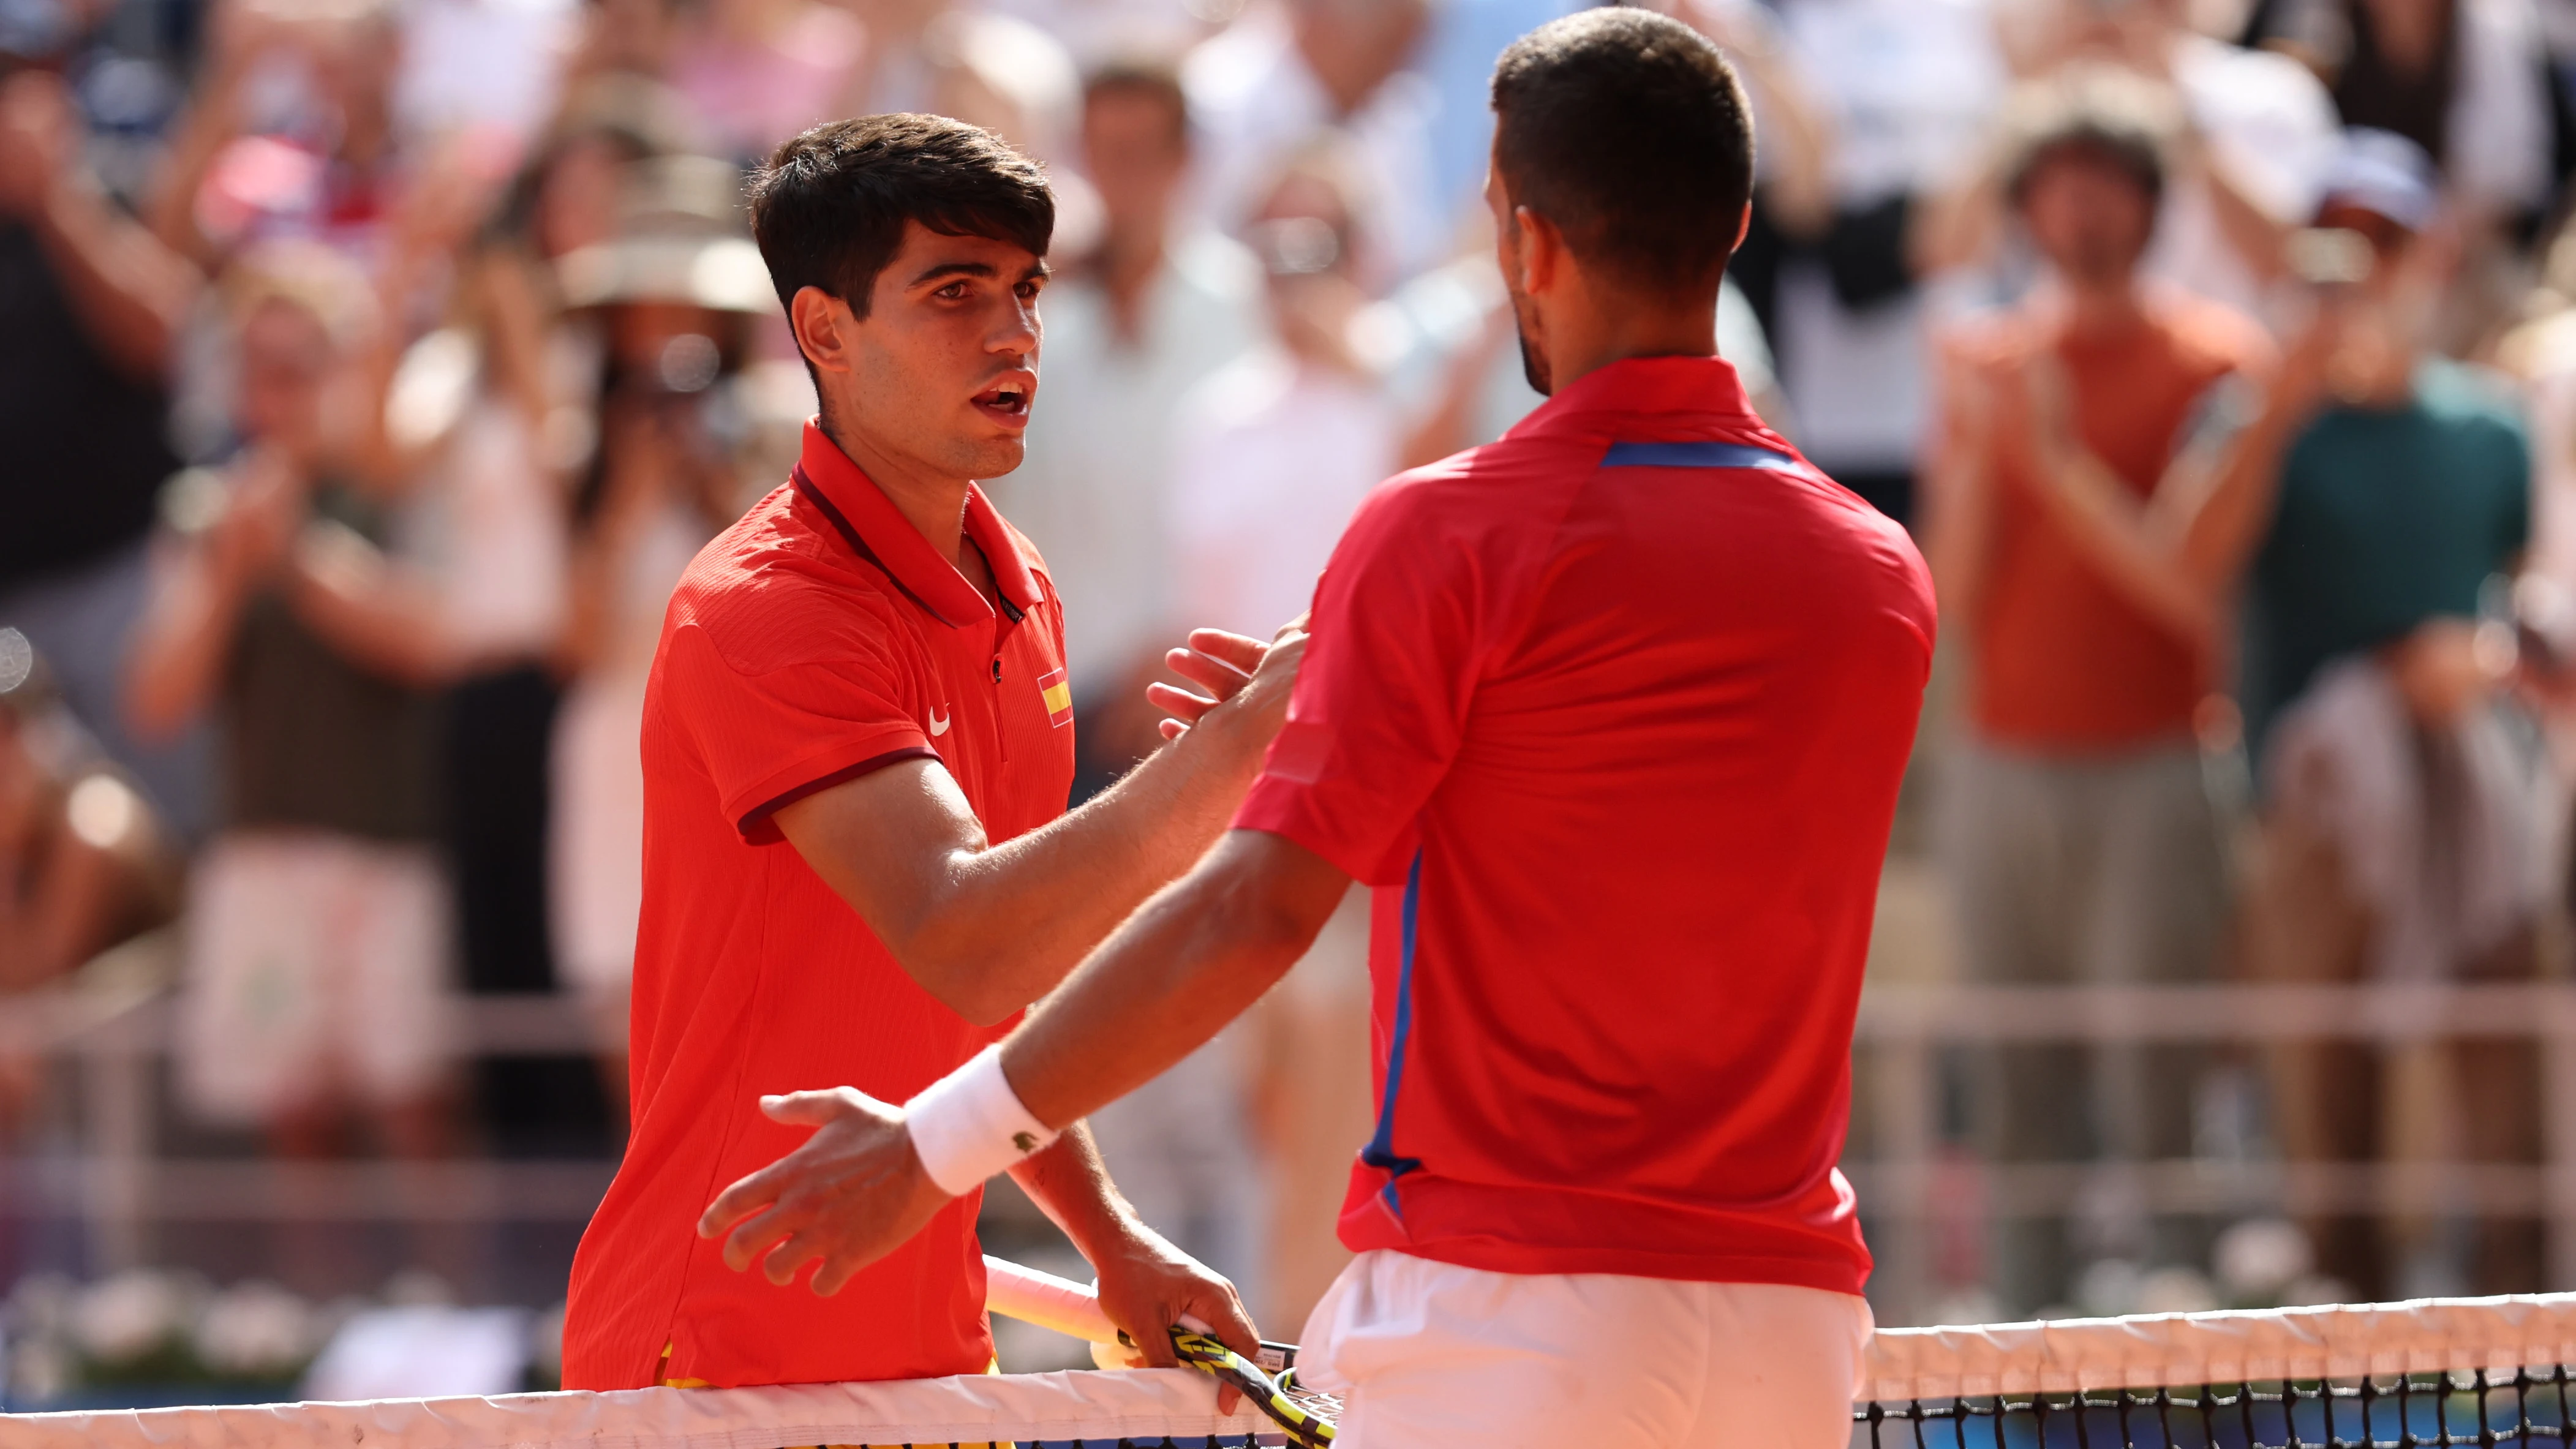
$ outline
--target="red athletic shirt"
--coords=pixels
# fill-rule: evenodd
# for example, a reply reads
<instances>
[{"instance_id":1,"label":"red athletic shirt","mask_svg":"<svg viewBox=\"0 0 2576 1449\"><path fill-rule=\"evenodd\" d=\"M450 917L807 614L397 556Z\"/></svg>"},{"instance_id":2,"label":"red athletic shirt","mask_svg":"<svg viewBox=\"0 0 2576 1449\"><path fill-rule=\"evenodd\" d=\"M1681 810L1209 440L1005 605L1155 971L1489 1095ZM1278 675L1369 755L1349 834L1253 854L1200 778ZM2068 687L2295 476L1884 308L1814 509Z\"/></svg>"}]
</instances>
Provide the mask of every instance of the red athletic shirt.
<instances>
[{"instance_id":1,"label":"red athletic shirt","mask_svg":"<svg viewBox=\"0 0 2576 1449\"><path fill-rule=\"evenodd\" d=\"M1372 961L1379 1122L1354 1169L1339 1234L1353 1250L1388 1249L1489 1270L1785 1283L1857 1294L1871 1263L1837 1161L1846 1132L1851 1037L1881 861L1932 655L1936 611L1926 570L1905 532L1807 464L1752 414L1732 366L1710 357L1625 360L1580 378L1496 443L1397 478L1362 507L1324 572L1288 721L1235 824L1292 838L1376 888Z\"/></svg>"},{"instance_id":2,"label":"red athletic shirt","mask_svg":"<svg viewBox=\"0 0 2576 1449\"><path fill-rule=\"evenodd\" d=\"M919 988L857 916L782 839L771 817L780 805L897 760L936 757L959 783L992 841L1011 839L1062 814L1074 765L1059 602L1035 554L977 491L968 499L967 532L988 559L1006 607L995 609L811 423L797 473L697 556L670 603L648 690L641 745L645 776L644 883L630 1020L633 1128L622 1166L582 1241L573 1267L566 1325L565 1384L582 1389L628 1389L666 1380L724 1385L901 1378L982 1372L991 1361L974 1193L949 1205L918 1235L828 1299L728 1269L693 1223L718 1190L800 1144L809 1130L769 1122L756 1107L760 1095L844 1084L897 1103L963 1063L1006 1028L977 1028Z\"/></svg>"}]
</instances>

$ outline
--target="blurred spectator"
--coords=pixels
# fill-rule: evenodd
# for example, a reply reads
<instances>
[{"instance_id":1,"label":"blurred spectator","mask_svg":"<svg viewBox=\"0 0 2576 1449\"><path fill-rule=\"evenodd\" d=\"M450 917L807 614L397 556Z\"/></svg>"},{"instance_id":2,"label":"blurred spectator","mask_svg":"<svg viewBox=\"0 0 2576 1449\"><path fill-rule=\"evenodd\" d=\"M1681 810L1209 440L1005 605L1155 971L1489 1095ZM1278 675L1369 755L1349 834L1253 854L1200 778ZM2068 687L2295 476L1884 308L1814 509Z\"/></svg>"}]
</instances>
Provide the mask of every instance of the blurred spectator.
<instances>
[{"instance_id":1,"label":"blurred spectator","mask_svg":"<svg viewBox=\"0 0 2576 1449\"><path fill-rule=\"evenodd\" d=\"M2076 0L2051 0L2012 31L2017 68L2045 77L2070 67L2124 69L2169 90L2183 128L2147 273L2263 318L2274 299L2283 237L2312 213L2325 170L2337 152L2338 126L2332 102L2314 75L2290 57L2222 42L2192 28L2189 0L2127 0L2109 7Z\"/></svg>"},{"instance_id":2,"label":"blurred spectator","mask_svg":"<svg viewBox=\"0 0 2576 1449\"><path fill-rule=\"evenodd\" d=\"M294 1158L332 1155L353 1109L373 1124L385 1150L412 1157L447 1149L448 910L431 840L434 725L424 678L423 610L395 608L399 583L376 543L384 537L384 506L353 482L346 444L348 414L375 401L343 392L371 324L366 286L344 260L311 244L278 243L248 255L226 279L227 318L239 361L235 425L243 450L223 471L188 474L173 487L157 591L130 660L127 702L138 731L164 735L209 710L222 722L220 832L196 865L179 1036L180 1082L189 1105L213 1120L265 1125L274 1151ZM310 1233L277 1247L281 1272L303 1277L326 1267Z\"/></svg>"},{"instance_id":3,"label":"blurred spectator","mask_svg":"<svg viewBox=\"0 0 2576 1449\"><path fill-rule=\"evenodd\" d=\"M622 1123L626 1105L626 1009L642 892L643 781L640 750L645 688L670 594L694 556L743 506L735 457L745 404L735 393L753 318L775 316L776 302L757 250L742 232L731 168L704 158L673 157L633 164L616 235L560 259L568 303L595 320L604 344L597 399L601 443L584 485L573 559L570 619L559 657L571 677L552 742L551 870L555 952L563 983L581 996L600 1033L602 1071L614 1114Z\"/></svg>"},{"instance_id":4,"label":"blurred spectator","mask_svg":"<svg viewBox=\"0 0 2576 1449\"><path fill-rule=\"evenodd\" d=\"M1806 76L1834 137L1826 180L1832 205L1814 218L1776 211L1767 186L1762 215L1781 240L1769 246L1777 271L1765 267L1764 244L1752 245L1735 269L1768 324L1801 450L1848 487L1901 521L1912 518L1914 460L1925 430L1928 402L1924 364L1924 299L1917 285L1917 213L1925 199L1957 186L1967 175L2007 78L1987 0L1786 0L1779 15L1789 46L1780 64Z\"/></svg>"},{"instance_id":5,"label":"blurred spectator","mask_svg":"<svg viewBox=\"0 0 2576 1449\"><path fill-rule=\"evenodd\" d=\"M1927 540L1946 609L1970 629L1966 718L1943 780L1943 863L1956 899L1966 970L2008 984L2164 983L2209 977L2227 906L2218 823L2204 789L2194 713L2212 684L2212 614L2167 560L2138 557L2105 535L2104 509L2157 510L2199 490L2213 463L2208 421L2267 367L2268 347L2258 323L2211 303L2144 283L2138 272L2158 220L2170 129L2160 96L2142 82L2107 73L2023 99L2004 189L2049 278L2031 298L1959 340ZM1974 1135L1991 1162L2143 1162L2189 1156L2195 1055L2187 1049L2086 1051L2072 1046L2010 1046L1984 1053ZM2067 1221L2051 1218L1999 1222L1993 1287L2015 1312L2066 1301L2079 1262ZM2137 1222L2096 1224L2092 1253L2196 1264L2206 1248L2183 1223L2158 1223L2144 1242Z\"/></svg>"},{"instance_id":6,"label":"blurred spectator","mask_svg":"<svg viewBox=\"0 0 2576 1449\"><path fill-rule=\"evenodd\" d=\"M530 259L483 223L499 188L445 149L415 173L392 217L378 282L388 320L426 313L444 321L405 350L390 329L375 350L383 377L359 403L368 472L398 494L403 556L422 576L422 636L409 663L413 682L437 689L437 821L454 903L461 984L472 991L538 991L552 986L545 894L546 767L557 691L550 665L564 611L565 500L553 452L580 438L578 421L557 415L572 384L549 357L551 288Z\"/></svg>"},{"instance_id":7,"label":"blurred spectator","mask_svg":"<svg viewBox=\"0 0 2576 1449\"><path fill-rule=\"evenodd\" d=\"M1075 62L1088 71L1144 57L1176 57L1229 21L1241 7L1241 0L989 0L984 9L1021 19L1044 28L1066 48Z\"/></svg>"},{"instance_id":8,"label":"blurred spectator","mask_svg":"<svg viewBox=\"0 0 2576 1449\"><path fill-rule=\"evenodd\" d=\"M177 341L202 286L196 271L107 198L82 161L85 127L61 78L29 67L0 78L0 458L0 625L14 626L57 662L57 684L65 701L116 757L133 766L183 834L199 826L203 735L157 750L131 739L117 707L118 670L146 591L145 543L158 490L179 464L166 438L167 388Z\"/></svg>"},{"instance_id":9,"label":"blurred spectator","mask_svg":"<svg viewBox=\"0 0 2576 1449\"><path fill-rule=\"evenodd\" d=\"M1326 143L1295 157L1258 203L1246 232L1265 271L1271 342L1212 375L1182 401L1169 510L1179 565L1171 619L1264 637L1307 610L1321 571L1353 510L1397 465L1403 428L1381 380L1355 352L1353 323L1370 301L1357 278L1356 240L1365 230L1362 196L1342 150ZM1252 1024L1260 1037L1255 1119L1270 1157L1265 1203L1271 1233L1261 1310L1276 1321L1299 1321L1350 1256L1334 1235L1342 1190L1336 1178L1372 1118L1363 1063L1368 1042L1367 893L1356 888Z\"/></svg>"},{"instance_id":10,"label":"blurred spectator","mask_svg":"<svg viewBox=\"0 0 2576 1449\"><path fill-rule=\"evenodd\" d=\"M2342 124L2402 134L2430 156L2460 220L2471 225L2510 217L2545 204L2552 177L2548 79L2538 16L2529 0L2270 0L2256 7L2248 36L2307 62L2328 83Z\"/></svg>"},{"instance_id":11,"label":"blurred spectator","mask_svg":"<svg viewBox=\"0 0 2576 1449\"><path fill-rule=\"evenodd\" d=\"M491 131L522 147L540 135L558 105L565 69L580 35L581 8L577 0L408 0L401 12L400 63L392 82L391 106L397 127L408 136L435 137L463 131Z\"/></svg>"},{"instance_id":12,"label":"blurred spectator","mask_svg":"<svg viewBox=\"0 0 2576 1449\"><path fill-rule=\"evenodd\" d=\"M1160 744L1159 713L1143 700L1139 673L1157 673L1177 602L1169 595L1180 565L1165 516L1173 483L1171 453L1183 395L1245 351L1260 334L1259 268L1244 250L1181 212L1176 203L1191 155L1186 98L1170 71L1136 66L1104 69L1087 85L1081 134L1084 170L1101 198L1105 223L1099 243L1087 256L1061 257L1045 298L1044 403L1034 412L1026 461L991 488L997 502L1039 543L1067 609L1068 651L1082 732L1076 794L1099 789Z\"/></svg>"},{"instance_id":13,"label":"blurred spectator","mask_svg":"<svg viewBox=\"0 0 2576 1449\"><path fill-rule=\"evenodd\" d=\"M1267 274L1267 316L1275 340L1209 378L1182 403L1170 510L1181 561L1173 619L1264 637L1305 612L1321 569L1357 503L1396 469L1401 425L1376 376L1353 349L1351 324L1370 300L1356 277L1355 242L1362 226L1342 150L1325 146L1296 159L1259 206L1246 231Z\"/></svg>"},{"instance_id":14,"label":"blurred spectator","mask_svg":"<svg viewBox=\"0 0 2576 1449\"><path fill-rule=\"evenodd\" d=\"M166 245L211 267L242 245L283 237L314 239L372 263L401 178L391 103L401 55L399 24L385 0L362 0L348 7L310 8L269 0L222 0L212 9L206 58L187 110L175 125L146 217Z\"/></svg>"},{"instance_id":15,"label":"blurred spectator","mask_svg":"<svg viewBox=\"0 0 2576 1449\"><path fill-rule=\"evenodd\" d=\"M866 33L846 10L819 0L709 0L701 7L685 10L668 75L703 127L702 140L718 154L745 163L761 160L786 138L841 113L860 66Z\"/></svg>"},{"instance_id":16,"label":"blurred spectator","mask_svg":"<svg viewBox=\"0 0 2576 1449\"><path fill-rule=\"evenodd\" d=\"M1177 211L1191 150L1188 105L1171 69L1127 64L1097 71L1086 87L1081 131L1084 168L1104 207L1103 237L1090 255L1062 259L1043 301L1046 334L1041 387L1022 466L989 487L997 502L1041 548L1065 609L1077 720L1077 798L1104 788L1158 746L1161 711L1144 698L1144 682L1160 676L1169 620L1185 616L1171 593L1182 563L1165 518L1175 480L1171 455L1185 395L1244 352L1260 334L1258 266L1242 248ZM1090 1126L1123 1191L1157 1230L1233 1279L1249 1301L1261 1301L1261 1190L1255 1155L1246 1142L1246 1057L1239 1029L1225 1034L1152 1083L1093 1115Z\"/></svg>"},{"instance_id":17,"label":"blurred spectator","mask_svg":"<svg viewBox=\"0 0 2576 1449\"><path fill-rule=\"evenodd\" d=\"M1217 225L1234 231L1260 210L1274 177L1326 127L1351 137L1351 174L1368 221L1354 239L1356 272L1375 290L1411 275L1445 254L1460 219L1460 198L1444 196L1435 178L1430 125L1437 102L1428 81L1404 69L1429 24L1430 0L1286 0L1255 11L1192 53L1183 69L1194 115L1208 139L1201 164L1204 201Z\"/></svg>"},{"instance_id":18,"label":"blurred spectator","mask_svg":"<svg viewBox=\"0 0 2576 1449\"><path fill-rule=\"evenodd\" d=\"M154 818L149 806L102 758L53 693L47 672L23 633L0 627L0 992L16 992L60 977L109 947L172 919L178 904L177 844ZM13 1096L15 1081L0 1081L0 1100ZM0 1075L16 1064L0 1060Z\"/></svg>"},{"instance_id":19,"label":"blurred spectator","mask_svg":"<svg viewBox=\"0 0 2576 1449\"><path fill-rule=\"evenodd\" d=\"M2263 977L2301 981L2530 980L2537 968L2536 926L2545 895L2537 765L2496 686L2511 656L2510 635L2476 626L2488 585L2514 566L2530 535L2532 461L2523 421L2496 383L2429 352L2427 340L2452 258L2440 244L2431 166L2419 147L2388 132L2355 132L2328 186L2307 268L2325 288L2316 323L2268 410L2248 434L2248 466L2214 502L2198 539L2214 561L2248 558L2241 690L2265 804L2263 864L2249 900L2248 965ZM2296 1163L2366 1163L2431 1152L2465 1162L2530 1163L2538 1154L2536 1057L2529 1041L2452 1042L2446 1057L2453 1107L2435 1143L2391 1140L2380 1049L2347 1043L2291 1043L2274 1048L2276 1112L2284 1153ZM2493 1293L2539 1280L2538 1224L2482 1218L2456 1279L2420 1278L2441 1248L2373 1214L2326 1214L2310 1220L2320 1267L2365 1297L2427 1287Z\"/></svg>"}]
</instances>

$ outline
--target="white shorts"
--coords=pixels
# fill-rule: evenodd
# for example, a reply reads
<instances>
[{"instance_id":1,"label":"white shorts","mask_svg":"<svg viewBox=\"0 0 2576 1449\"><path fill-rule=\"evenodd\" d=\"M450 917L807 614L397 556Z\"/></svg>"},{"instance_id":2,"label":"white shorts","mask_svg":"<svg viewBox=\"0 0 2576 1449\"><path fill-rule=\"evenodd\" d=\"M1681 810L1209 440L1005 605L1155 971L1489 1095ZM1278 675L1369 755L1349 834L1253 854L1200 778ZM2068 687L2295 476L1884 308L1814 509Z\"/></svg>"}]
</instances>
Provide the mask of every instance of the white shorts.
<instances>
[{"instance_id":1,"label":"white shorts","mask_svg":"<svg viewBox=\"0 0 2576 1449\"><path fill-rule=\"evenodd\" d=\"M182 1087L192 1110L216 1122L256 1124L317 1100L346 1099L373 1108L419 1098L439 1084L453 1049L456 1004L448 989L449 901L429 847L382 844L329 833L243 832L220 837L203 852L192 875L186 983L180 1006L178 1051Z\"/></svg>"},{"instance_id":2,"label":"white shorts","mask_svg":"<svg viewBox=\"0 0 2576 1449\"><path fill-rule=\"evenodd\" d=\"M1851 1439L1851 1408L1874 1323L1864 1298L1787 1285L1674 1281L1615 1275L1514 1275L1467 1268L1382 1250L1363 1253L1345 1270L1305 1324L1298 1375L1313 1387L1345 1396L1338 1442L1342 1449L1448 1449L1461 1444L1600 1449L1843 1449Z\"/></svg>"}]
</instances>

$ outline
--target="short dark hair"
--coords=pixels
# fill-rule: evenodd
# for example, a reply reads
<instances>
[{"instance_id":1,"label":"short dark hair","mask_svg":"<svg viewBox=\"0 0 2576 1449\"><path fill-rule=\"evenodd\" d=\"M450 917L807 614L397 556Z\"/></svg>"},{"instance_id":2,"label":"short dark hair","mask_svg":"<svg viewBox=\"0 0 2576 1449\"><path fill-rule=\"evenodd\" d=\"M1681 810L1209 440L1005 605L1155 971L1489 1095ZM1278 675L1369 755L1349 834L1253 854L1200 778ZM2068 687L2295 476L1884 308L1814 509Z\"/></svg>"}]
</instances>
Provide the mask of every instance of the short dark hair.
<instances>
[{"instance_id":1,"label":"short dark hair","mask_svg":"<svg viewBox=\"0 0 2576 1449\"><path fill-rule=\"evenodd\" d=\"M1186 92L1176 68L1164 62L1134 60L1110 61L1092 72L1086 80L1083 94L1086 103L1108 95L1134 95L1162 105L1169 116L1171 140L1176 147L1187 143L1191 114Z\"/></svg>"},{"instance_id":2,"label":"short dark hair","mask_svg":"<svg viewBox=\"0 0 2576 1449\"><path fill-rule=\"evenodd\" d=\"M946 235L989 237L1045 255L1054 225L1054 199L1041 167L991 133L956 120L919 114L880 114L819 125L783 143L749 183L752 231L783 306L804 286L819 287L865 317L874 282L900 248L907 221Z\"/></svg>"},{"instance_id":3,"label":"short dark hair","mask_svg":"<svg viewBox=\"0 0 2576 1449\"><path fill-rule=\"evenodd\" d=\"M1717 47L1681 22L1641 9L1613 6L1582 11L1541 26L1510 46L1498 61L1492 84L1496 164L1511 201L1550 219L1578 257L1630 285L1655 291L1715 285L1733 249L1751 191L1754 147L1749 107L1734 71Z\"/></svg>"},{"instance_id":4,"label":"short dark hair","mask_svg":"<svg viewBox=\"0 0 2576 1449\"><path fill-rule=\"evenodd\" d=\"M2146 82L2122 72L2084 70L2027 87L2007 104L2004 176L2007 196L2017 207L2024 199L2029 182L2045 164L2062 157L2088 160L2126 174L2154 202L2161 198L2166 180L2165 150L2179 123L2165 97Z\"/></svg>"}]
</instances>

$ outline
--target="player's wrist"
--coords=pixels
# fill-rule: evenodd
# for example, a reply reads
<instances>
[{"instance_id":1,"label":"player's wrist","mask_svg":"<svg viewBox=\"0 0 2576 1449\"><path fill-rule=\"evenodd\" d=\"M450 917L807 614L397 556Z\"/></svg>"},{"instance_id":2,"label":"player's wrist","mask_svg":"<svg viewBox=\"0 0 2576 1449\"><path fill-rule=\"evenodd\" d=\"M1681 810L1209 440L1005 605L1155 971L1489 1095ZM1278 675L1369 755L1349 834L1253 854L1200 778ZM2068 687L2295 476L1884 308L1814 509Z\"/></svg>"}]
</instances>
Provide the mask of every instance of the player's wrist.
<instances>
[{"instance_id":1,"label":"player's wrist","mask_svg":"<svg viewBox=\"0 0 2576 1449\"><path fill-rule=\"evenodd\" d=\"M1006 1171L1052 1144L1059 1134L1029 1113L1001 1070L999 1045L994 1045L905 1103L906 1132L927 1179L951 1196L962 1196L996 1174Z\"/></svg>"}]
</instances>

